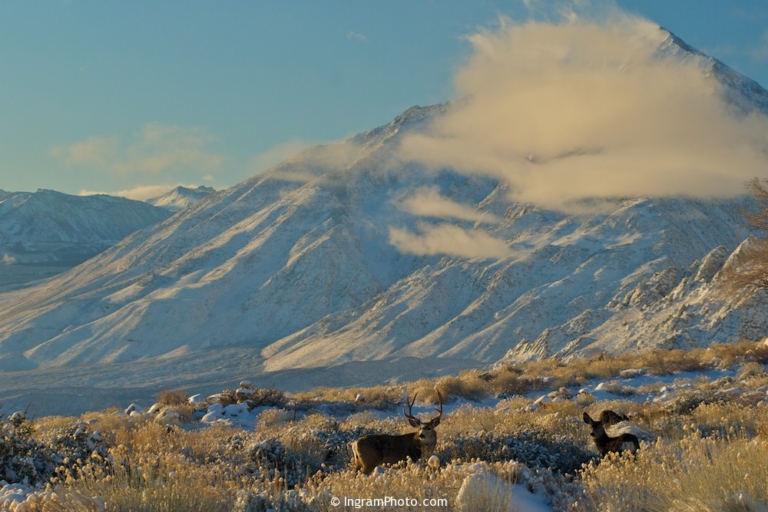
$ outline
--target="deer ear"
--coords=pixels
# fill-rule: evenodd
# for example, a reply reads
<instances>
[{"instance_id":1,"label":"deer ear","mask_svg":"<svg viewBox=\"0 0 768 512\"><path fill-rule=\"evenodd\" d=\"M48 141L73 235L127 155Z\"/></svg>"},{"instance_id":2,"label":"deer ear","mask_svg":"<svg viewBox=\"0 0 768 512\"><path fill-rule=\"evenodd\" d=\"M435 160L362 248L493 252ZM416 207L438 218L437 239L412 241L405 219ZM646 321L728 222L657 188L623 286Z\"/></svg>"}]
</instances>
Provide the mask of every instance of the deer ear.
<instances>
[{"instance_id":1,"label":"deer ear","mask_svg":"<svg viewBox=\"0 0 768 512\"><path fill-rule=\"evenodd\" d=\"M429 424L433 427L437 427L440 423L440 419L442 419L438 416L429 422Z\"/></svg>"},{"instance_id":2,"label":"deer ear","mask_svg":"<svg viewBox=\"0 0 768 512\"><path fill-rule=\"evenodd\" d=\"M416 428L420 428L422 425L421 421L415 418L408 418L410 425Z\"/></svg>"},{"instance_id":3,"label":"deer ear","mask_svg":"<svg viewBox=\"0 0 768 512\"><path fill-rule=\"evenodd\" d=\"M586 423L591 425L593 422L591 418L586 411L583 414L583 421Z\"/></svg>"}]
</instances>

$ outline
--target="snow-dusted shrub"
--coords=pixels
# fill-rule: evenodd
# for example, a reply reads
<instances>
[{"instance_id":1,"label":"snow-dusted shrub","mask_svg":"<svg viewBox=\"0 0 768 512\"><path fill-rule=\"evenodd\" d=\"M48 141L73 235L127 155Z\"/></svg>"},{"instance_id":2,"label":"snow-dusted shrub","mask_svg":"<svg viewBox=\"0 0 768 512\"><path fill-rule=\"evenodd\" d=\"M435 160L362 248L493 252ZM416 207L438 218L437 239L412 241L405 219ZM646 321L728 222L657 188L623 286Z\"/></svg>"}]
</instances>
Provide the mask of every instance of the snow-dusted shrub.
<instances>
[{"instance_id":1,"label":"snow-dusted shrub","mask_svg":"<svg viewBox=\"0 0 768 512\"><path fill-rule=\"evenodd\" d=\"M587 391L580 391L575 395L575 400L578 405L582 407L587 407L595 403L596 399L594 395Z\"/></svg>"},{"instance_id":2,"label":"snow-dusted shrub","mask_svg":"<svg viewBox=\"0 0 768 512\"><path fill-rule=\"evenodd\" d=\"M450 440L450 443L440 443L444 447L435 453L443 460L457 460L477 459L491 462L514 459L534 468L546 468L558 473L572 473L592 458L592 453L588 451L582 441L540 430L528 430L518 432L501 434L497 433L481 432L465 435L460 435Z\"/></svg>"},{"instance_id":3,"label":"snow-dusted shrub","mask_svg":"<svg viewBox=\"0 0 768 512\"><path fill-rule=\"evenodd\" d=\"M181 426L180 414L176 411L169 407L166 407L157 414L154 419L154 422L161 425L170 426Z\"/></svg>"},{"instance_id":4,"label":"snow-dusted shrub","mask_svg":"<svg viewBox=\"0 0 768 512\"><path fill-rule=\"evenodd\" d=\"M318 414L313 414L296 423L292 423L288 426L274 428L270 430L258 430L267 437L256 441L247 447L249 458L249 472L258 475L263 480L273 477L276 472L282 472L282 478L292 486L319 471L341 470L349 465L352 456L347 447L350 442L372 431L359 427L350 431L340 429L338 423L332 418Z\"/></svg>"},{"instance_id":5,"label":"snow-dusted shrub","mask_svg":"<svg viewBox=\"0 0 768 512\"><path fill-rule=\"evenodd\" d=\"M355 425L366 426L371 425L379 421L377 417L369 411L365 411L356 413L349 416L345 419L345 423L351 425Z\"/></svg>"},{"instance_id":6,"label":"snow-dusted shrub","mask_svg":"<svg viewBox=\"0 0 768 512\"><path fill-rule=\"evenodd\" d=\"M262 406L271 407L285 407L288 402L283 392L278 389L269 387L267 388L255 388L250 398L250 404L251 408Z\"/></svg>"},{"instance_id":7,"label":"snow-dusted shrub","mask_svg":"<svg viewBox=\"0 0 768 512\"><path fill-rule=\"evenodd\" d=\"M512 508L512 489L511 485L492 474L482 472L468 475L464 479L456 497L456 510L468 512L482 511L493 512L516 512L517 507Z\"/></svg>"},{"instance_id":8,"label":"snow-dusted shrub","mask_svg":"<svg viewBox=\"0 0 768 512\"><path fill-rule=\"evenodd\" d=\"M140 415L144 413L144 408L137 404L133 403L131 403L123 412L124 414L129 415Z\"/></svg>"},{"instance_id":9,"label":"snow-dusted shrub","mask_svg":"<svg viewBox=\"0 0 768 512\"><path fill-rule=\"evenodd\" d=\"M632 387L626 386L621 382L617 380L612 380L605 383L602 390L615 395L620 396L631 396L636 394L636 390Z\"/></svg>"},{"instance_id":10,"label":"snow-dusted shrub","mask_svg":"<svg viewBox=\"0 0 768 512\"><path fill-rule=\"evenodd\" d=\"M292 421L293 417L293 411L284 409L267 409L259 414L257 422L260 429L271 429L275 427L284 425L288 422Z\"/></svg>"},{"instance_id":11,"label":"snow-dusted shrub","mask_svg":"<svg viewBox=\"0 0 768 512\"><path fill-rule=\"evenodd\" d=\"M24 419L18 418L12 422L6 418L0 418L0 481L4 480L8 483L23 483L29 485L34 485L46 480L53 472L56 464L55 455L45 444L38 442L32 437L34 430L33 424Z\"/></svg>"},{"instance_id":12,"label":"snow-dusted shrub","mask_svg":"<svg viewBox=\"0 0 768 512\"><path fill-rule=\"evenodd\" d=\"M235 390L231 389L223 390L223 391L208 398L209 402L218 403L225 407L234 404L239 403L239 398L237 395Z\"/></svg>"}]
</instances>

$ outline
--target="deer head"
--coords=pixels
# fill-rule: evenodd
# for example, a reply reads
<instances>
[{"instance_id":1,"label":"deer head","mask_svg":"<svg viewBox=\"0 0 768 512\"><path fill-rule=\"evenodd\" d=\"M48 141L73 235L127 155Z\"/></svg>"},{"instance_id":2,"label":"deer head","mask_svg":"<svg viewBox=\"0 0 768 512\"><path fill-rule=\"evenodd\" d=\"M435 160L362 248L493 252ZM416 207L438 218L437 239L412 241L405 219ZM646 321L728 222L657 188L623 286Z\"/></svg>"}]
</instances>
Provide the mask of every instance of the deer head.
<instances>
[{"instance_id":1,"label":"deer head","mask_svg":"<svg viewBox=\"0 0 768 512\"><path fill-rule=\"evenodd\" d=\"M419 429L415 432L401 435L390 435L382 434L365 436L352 443L353 461L356 470L360 470L365 474L371 474L376 467L384 463L397 463L410 458L415 461L421 458L423 448L434 448L437 440L435 428L439 425L442 414L442 395L437 391L439 402L438 415L430 420L425 422L412 414L412 408L416 399L415 393L412 401L406 400L408 407L408 413L403 407L403 414L408 420L410 425Z\"/></svg>"},{"instance_id":2,"label":"deer head","mask_svg":"<svg viewBox=\"0 0 768 512\"><path fill-rule=\"evenodd\" d=\"M616 452L629 451L633 453L639 448L639 440L634 434L624 433L617 437L610 437L605 430L604 414L606 419L610 419L610 415L605 415L605 410L601 416L601 421L594 421L586 411L583 415L583 421L591 426L592 430L590 434L599 452L603 456L610 452Z\"/></svg>"},{"instance_id":3,"label":"deer head","mask_svg":"<svg viewBox=\"0 0 768 512\"><path fill-rule=\"evenodd\" d=\"M416 399L417 393L414 394L413 401L408 401L406 396L406 402L408 406L408 414L403 408L403 414L408 420L410 425L419 429L415 435L423 447L435 447L437 438L435 428L439 425L442 414L442 398L439 391L437 391L439 402L438 416L437 416L426 422L422 421L412 414L412 408Z\"/></svg>"},{"instance_id":4,"label":"deer head","mask_svg":"<svg viewBox=\"0 0 768 512\"><path fill-rule=\"evenodd\" d=\"M604 427L609 426L615 425L624 421L628 421L629 419L627 415L619 414L611 410L603 410L600 415L600 421Z\"/></svg>"}]
</instances>

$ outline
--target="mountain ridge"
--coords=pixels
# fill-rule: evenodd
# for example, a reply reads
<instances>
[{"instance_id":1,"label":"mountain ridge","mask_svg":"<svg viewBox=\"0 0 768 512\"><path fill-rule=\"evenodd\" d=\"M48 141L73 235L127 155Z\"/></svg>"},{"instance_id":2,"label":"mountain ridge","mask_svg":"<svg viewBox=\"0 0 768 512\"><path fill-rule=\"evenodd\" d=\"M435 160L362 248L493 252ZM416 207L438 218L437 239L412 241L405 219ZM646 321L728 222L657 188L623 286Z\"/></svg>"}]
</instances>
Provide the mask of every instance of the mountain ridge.
<instances>
[{"instance_id":1,"label":"mountain ridge","mask_svg":"<svg viewBox=\"0 0 768 512\"><path fill-rule=\"evenodd\" d=\"M393 362L406 357L424 360L425 370L437 359L464 360L469 367L517 358L581 354L609 348L630 319L640 340L644 325L662 325L643 317L643 312L670 317L668 307L647 308L655 301L648 290L681 290L679 300L716 307L717 291L708 284L685 287L701 272L714 276L745 236L741 212L748 199L626 198L599 201L600 208L569 214L511 201L506 184L490 177L468 176L449 169L434 170L394 158L400 140L452 106L412 107L389 123L336 144L314 147L229 189L209 195L150 228L136 232L84 264L46 282L43 287L0 294L0 367L2 371L65 368L77 365L129 365L137 375L143 363L211 356L238 347L254 357L254 372L263 374L299 368L329 368L361 361ZM443 253L415 254L397 245L395 238L424 241L433 233L461 234L502 240L508 250L505 257L465 257ZM449 219L411 212L405 206L418 190L429 190L474 215ZM692 336L679 338L676 328L661 329L651 343L690 346L700 343L709 318L703 312L683 325ZM724 340L743 331L729 319L718 333ZM756 317L754 333L768 330L768 322ZM168 383L182 375L169 373ZM693 291L710 297L697 300Z\"/></svg>"},{"instance_id":2,"label":"mountain ridge","mask_svg":"<svg viewBox=\"0 0 768 512\"><path fill-rule=\"evenodd\" d=\"M216 192L212 187L202 186L198 186L194 188L182 186L178 186L163 194L145 201L151 205L164 208L174 213L185 208L198 201L209 194Z\"/></svg>"},{"instance_id":3,"label":"mountain ridge","mask_svg":"<svg viewBox=\"0 0 768 512\"><path fill-rule=\"evenodd\" d=\"M0 266L0 286L24 286L29 282L38 280L71 268L113 245L131 233L168 218L170 213L142 202L106 195L76 196L50 190L41 189L35 192L7 192L0 194L0 250L4 264Z\"/></svg>"}]
</instances>

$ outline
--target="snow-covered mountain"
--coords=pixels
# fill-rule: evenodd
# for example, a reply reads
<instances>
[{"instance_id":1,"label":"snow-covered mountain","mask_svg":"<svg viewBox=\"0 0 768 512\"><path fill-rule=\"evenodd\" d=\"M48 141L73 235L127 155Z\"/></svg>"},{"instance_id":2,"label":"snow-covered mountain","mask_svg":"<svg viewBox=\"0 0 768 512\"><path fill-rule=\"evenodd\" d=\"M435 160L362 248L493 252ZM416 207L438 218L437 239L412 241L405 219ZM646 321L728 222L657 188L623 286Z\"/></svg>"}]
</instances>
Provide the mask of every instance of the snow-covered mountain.
<instances>
[{"instance_id":1,"label":"snow-covered mountain","mask_svg":"<svg viewBox=\"0 0 768 512\"><path fill-rule=\"evenodd\" d=\"M148 199L146 202L154 206L161 207L173 212L176 212L189 206L215 191L212 187L200 186L195 188L191 188L180 186L177 187L162 195L154 198Z\"/></svg>"},{"instance_id":2,"label":"snow-covered mountain","mask_svg":"<svg viewBox=\"0 0 768 512\"><path fill-rule=\"evenodd\" d=\"M0 253L2 257L0 268L0 285L14 285L47 277L73 267L111 246L132 232L163 220L170 216L170 212L136 201L103 195L85 196L75 196L48 190L39 190L35 193L23 192L0 192Z\"/></svg>"},{"instance_id":3,"label":"snow-covered mountain","mask_svg":"<svg viewBox=\"0 0 768 512\"><path fill-rule=\"evenodd\" d=\"M490 178L463 175L446 168L436 172L395 158L399 141L451 106L412 107L390 123L340 143L312 148L230 189L211 194L159 224L133 234L103 253L38 287L0 295L0 369L11 370L97 365L112 384L137 385L153 371L153 383L178 384L191 365L206 361L227 373L229 364L247 364L253 375L314 367L351 368L354 361L381 361L376 377L385 380L398 372L425 373L449 360L468 367L508 358L575 354L596 350L626 351L641 345L692 345L768 333L768 318L737 312L742 305L722 302L712 282L720 267L745 238L741 209L747 199L721 200L626 198L585 205L584 213L561 213L510 201L507 185ZM689 53L711 67L714 78L737 77L724 83L726 97L740 107L766 111L768 92L702 54ZM493 257L450 256L430 249L430 236L473 241L503 240L504 251ZM461 209L449 223L409 207L417 190ZM333 384L350 384L368 379L357 366ZM670 35L670 50L691 52ZM414 241L422 243L421 251L410 250ZM755 328L743 328L747 315Z\"/></svg>"}]
</instances>

